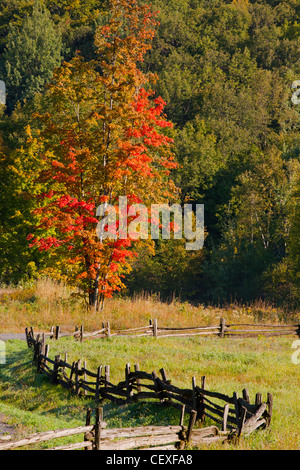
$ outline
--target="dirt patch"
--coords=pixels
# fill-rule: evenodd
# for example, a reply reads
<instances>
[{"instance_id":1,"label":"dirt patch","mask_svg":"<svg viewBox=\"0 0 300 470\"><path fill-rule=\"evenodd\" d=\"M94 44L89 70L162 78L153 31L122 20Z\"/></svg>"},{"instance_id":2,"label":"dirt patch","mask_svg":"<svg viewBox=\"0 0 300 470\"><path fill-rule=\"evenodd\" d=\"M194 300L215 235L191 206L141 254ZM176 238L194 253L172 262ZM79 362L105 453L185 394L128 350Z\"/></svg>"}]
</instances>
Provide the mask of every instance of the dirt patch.
<instances>
[{"instance_id":1,"label":"dirt patch","mask_svg":"<svg viewBox=\"0 0 300 470\"><path fill-rule=\"evenodd\" d=\"M1 441L1 437L9 435L13 438L15 436L16 432L15 426L8 424L8 418L5 416L1 414L0 415L0 439Z\"/></svg>"},{"instance_id":2,"label":"dirt patch","mask_svg":"<svg viewBox=\"0 0 300 470\"><path fill-rule=\"evenodd\" d=\"M0 333L0 340L4 341L17 339L26 341L26 337L25 334L19 333Z\"/></svg>"}]
</instances>

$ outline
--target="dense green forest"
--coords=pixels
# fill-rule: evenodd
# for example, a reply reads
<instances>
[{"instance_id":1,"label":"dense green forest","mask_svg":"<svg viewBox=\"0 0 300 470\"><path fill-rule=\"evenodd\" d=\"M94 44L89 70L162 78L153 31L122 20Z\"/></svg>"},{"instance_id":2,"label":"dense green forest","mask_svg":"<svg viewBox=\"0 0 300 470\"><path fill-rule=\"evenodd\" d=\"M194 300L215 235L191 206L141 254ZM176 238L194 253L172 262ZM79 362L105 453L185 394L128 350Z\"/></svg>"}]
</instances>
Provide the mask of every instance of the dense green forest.
<instances>
[{"instance_id":1,"label":"dense green forest","mask_svg":"<svg viewBox=\"0 0 300 470\"><path fill-rule=\"evenodd\" d=\"M158 292L164 299L174 294L188 301L211 303L234 301L249 302L259 298L292 308L300 302L300 106L292 103L292 83L300 79L300 5L298 0L154 0L150 2L152 11L157 11L158 24L151 48L139 65L144 74L153 73L159 79L151 86L166 103L165 111L167 119L175 125L166 131L174 140L174 152L178 167L171 170L173 180L179 189L178 196L180 203L204 204L206 237L204 248L198 252L187 252L180 240L157 240L154 255L143 245L138 248L139 256L132 264L132 270L125 281L127 295L140 290ZM71 61L79 51L86 64L96 57L95 33L109 15L110 2L98 0L42 0L2 0L0 7L0 79L5 81L7 92L6 106L1 106L0 127L0 283L16 283L35 278L51 261L51 254L29 246L27 237L37 222L33 211L38 203L34 195L38 195L43 184L36 176L41 165L38 153L28 142L28 125L36 129L34 116L44 105L43 95L56 67L67 61Z\"/></svg>"}]
</instances>

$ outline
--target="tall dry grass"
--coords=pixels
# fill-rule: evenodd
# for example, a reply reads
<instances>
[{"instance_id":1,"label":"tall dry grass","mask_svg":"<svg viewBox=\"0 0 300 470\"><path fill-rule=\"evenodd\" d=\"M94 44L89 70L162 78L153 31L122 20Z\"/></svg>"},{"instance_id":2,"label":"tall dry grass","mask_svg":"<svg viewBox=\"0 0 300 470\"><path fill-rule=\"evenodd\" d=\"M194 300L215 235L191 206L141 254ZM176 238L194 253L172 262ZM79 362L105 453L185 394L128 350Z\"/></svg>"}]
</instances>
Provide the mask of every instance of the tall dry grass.
<instances>
[{"instance_id":1,"label":"tall dry grass","mask_svg":"<svg viewBox=\"0 0 300 470\"><path fill-rule=\"evenodd\" d=\"M104 311L98 314L88 312L83 301L71 295L75 293L65 283L59 283L47 278L38 280L34 286L13 288L0 288L0 332L23 332L26 326L31 326L46 330L55 325L59 325L66 331L73 331L76 325L83 325L86 331L91 331L101 328L102 321L109 321L112 329L136 327L148 325L150 319L156 318L160 326L176 327L186 327L204 325L217 325L221 316L231 323L256 322L274 323L291 322L298 316L299 312L292 316L261 301L258 301L251 305L241 305L234 303L222 308L201 305L195 306L187 302L182 302L175 298L169 302L162 302L158 295L146 293L137 294L131 298L116 297L106 300Z\"/></svg>"}]
</instances>

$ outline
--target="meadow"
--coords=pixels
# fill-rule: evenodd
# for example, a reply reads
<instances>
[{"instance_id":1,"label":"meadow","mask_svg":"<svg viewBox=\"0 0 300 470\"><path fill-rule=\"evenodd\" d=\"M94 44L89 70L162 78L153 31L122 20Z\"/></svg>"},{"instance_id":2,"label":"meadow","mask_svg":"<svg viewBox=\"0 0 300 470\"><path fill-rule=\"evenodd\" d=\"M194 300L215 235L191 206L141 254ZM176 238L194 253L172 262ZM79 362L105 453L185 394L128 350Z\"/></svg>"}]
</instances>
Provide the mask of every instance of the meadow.
<instances>
[{"instance_id":1,"label":"meadow","mask_svg":"<svg viewBox=\"0 0 300 470\"><path fill-rule=\"evenodd\" d=\"M300 450L300 364L292 363L292 345L296 338L291 336L267 338L261 335L255 338L229 338L221 339L217 337L160 338L147 337L141 338L114 337L106 339L94 339L77 342L70 338L62 338L50 343L50 357L68 350L68 362L80 358L87 361L87 368L94 371L100 365L110 365L111 381L115 383L124 379L124 370L126 363L134 364L139 363L140 369L149 372L164 367L173 384L190 388L193 375L199 385L201 376L205 375L207 389L232 395L235 390L241 396L242 388L248 388L252 403L257 392L261 392L265 400L268 392L273 393L274 407L271 428L267 430L260 430L248 437L242 437L238 445L229 444L210 446L210 449L281 450ZM287 313L258 302L254 305L247 306L229 305L223 308L193 306L175 299L168 303L162 303L156 295L141 295L131 299L116 298L107 302L103 316L87 315L81 302L70 300L68 288L43 279L38 285L20 289L3 289L0 293L0 332L24 332L24 327L29 326L46 331L53 325L58 324L73 332L75 324L83 324L86 331L96 329L103 320L110 321L112 328L121 328L147 325L150 318L157 318L163 326L188 326L218 324L221 316L228 321L278 323L292 320ZM88 399L75 397L61 387L51 385L45 376L35 374L35 367L32 363L32 352L23 341L13 340L6 343L7 363L0 366L0 416L15 427L15 432L19 436L32 432L76 426L84 423L86 407L96 405ZM104 415L109 427L148 425L179 424L179 410L149 401L145 403L136 403L120 406L104 401Z\"/></svg>"}]
</instances>

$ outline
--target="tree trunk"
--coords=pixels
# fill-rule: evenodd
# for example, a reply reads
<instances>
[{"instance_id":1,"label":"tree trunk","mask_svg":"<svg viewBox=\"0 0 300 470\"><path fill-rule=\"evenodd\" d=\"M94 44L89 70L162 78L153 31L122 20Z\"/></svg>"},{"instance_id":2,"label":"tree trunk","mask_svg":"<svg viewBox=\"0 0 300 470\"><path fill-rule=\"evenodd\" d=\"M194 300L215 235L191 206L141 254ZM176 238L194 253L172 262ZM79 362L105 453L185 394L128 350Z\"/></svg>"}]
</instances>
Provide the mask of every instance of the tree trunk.
<instances>
[{"instance_id":1,"label":"tree trunk","mask_svg":"<svg viewBox=\"0 0 300 470\"><path fill-rule=\"evenodd\" d=\"M91 281L90 285L91 285L90 289L89 298L89 305L90 311L95 313L99 313L99 311L103 311L104 305L105 295L104 297L103 293L99 293L99 288L100 270L99 270L96 276L95 280Z\"/></svg>"}]
</instances>

